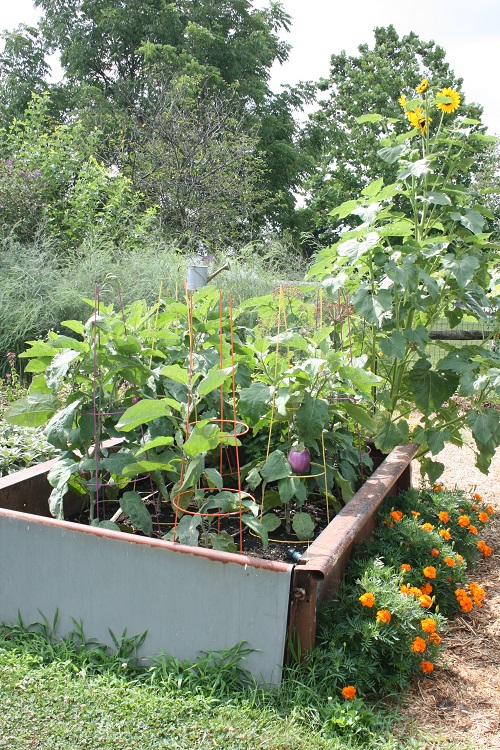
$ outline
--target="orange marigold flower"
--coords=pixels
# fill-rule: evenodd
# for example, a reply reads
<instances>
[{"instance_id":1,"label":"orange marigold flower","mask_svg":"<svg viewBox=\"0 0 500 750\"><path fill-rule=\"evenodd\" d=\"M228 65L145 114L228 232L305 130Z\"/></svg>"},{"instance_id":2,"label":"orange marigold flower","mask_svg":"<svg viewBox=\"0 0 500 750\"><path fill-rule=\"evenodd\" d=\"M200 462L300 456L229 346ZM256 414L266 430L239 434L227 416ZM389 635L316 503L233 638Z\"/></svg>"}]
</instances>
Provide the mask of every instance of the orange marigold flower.
<instances>
[{"instance_id":1,"label":"orange marigold flower","mask_svg":"<svg viewBox=\"0 0 500 750\"><path fill-rule=\"evenodd\" d=\"M461 563L465 560L464 559L463 556L457 553L456 556L457 561Z\"/></svg>"},{"instance_id":2,"label":"orange marigold flower","mask_svg":"<svg viewBox=\"0 0 500 750\"><path fill-rule=\"evenodd\" d=\"M345 700L353 700L356 696L356 690L354 686L350 685L344 687L341 692L342 696Z\"/></svg>"},{"instance_id":3,"label":"orange marigold flower","mask_svg":"<svg viewBox=\"0 0 500 750\"><path fill-rule=\"evenodd\" d=\"M464 528L470 525L470 519L469 517L465 515L461 515L458 519L458 524L462 527Z\"/></svg>"},{"instance_id":4,"label":"orange marigold flower","mask_svg":"<svg viewBox=\"0 0 500 750\"><path fill-rule=\"evenodd\" d=\"M433 487L433 491L436 492L442 491L443 487L442 485L436 485Z\"/></svg>"},{"instance_id":5,"label":"orange marigold flower","mask_svg":"<svg viewBox=\"0 0 500 750\"><path fill-rule=\"evenodd\" d=\"M439 531L439 533L442 537L442 538L446 540L450 540L451 538L451 534L449 530L447 529L443 529Z\"/></svg>"},{"instance_id":6,"label":"orange marigold flower","mask_svg":"<svg viewBox=\"0 0 500 750\"><path fill-rule=\"evenodd\" d=\"M433 588L431 584L427 581L428 582L423 583L420 587L422 594L427 595L428 595L432 592Z\"/></svg>"},{"instance_id":7,"label":"orange marigold flower","mask_svg":"<svg viewBox=\"0 0 500 750\"><path fill-rule=\"evenodd\" d=\"M486 509L486 510L489 515L493 515L494 514L494 510L492 506L490 505L488 505Z\"/></svg>"},{"instance_id":8,"label":"orange marigold flower","mask_svg":"<svg viewBox=\"0 0 500 750\"><path fill-rule=\"evenodd\" d=\"M388 610L384 609L382 609L376 612L376 620L384 624L389 624L391 620L391 614Z\"/></svg>"},{"instance_id":9,"label":"orange marigold flower","mask_svg":"<svg viewBox=\"0 0 500 750\"><path fill-rule=\"evenodd\" d=\"M372 608L375 602L375 598L373 594L369 592L367 592L359 597L359 600L363 606Z\"/></svg>"},{"instance_id":10,"label":"orange marigold flower","mask_svg":"<svg viewBox=\"0 0 500 750\"><path fill-rule=\"evenodd\" d=\"M455 567L456 564L454 559L451 557L445 557L444 559L444 563L450 567Z\"/></svg>"},{"instance_id":11,"label":"orange marigold flower","mask_svg":"<svg viewBox=\"0 0 500 750\"><path fill-rule=\"evenodd\" d=\"M430 552L430 554L434 557L438 557L441 551L436 548L432 548Z\"/></svg>"},{"instance_id":12,"label":"orange marigold flower","mask_svg":"<svg viewBox=\"0 0 500 750\"><path fill-rule=\"evenodd\" d=\"M438 645L441 643L441 638L439 634L437 633L430 633L428 637L428 642L433 644Z\"/></svg>"},{"instance_id":13,"label":"orange marigold flower","mask_svg":"<svg viewBox=\"0 0 500 750\"><path fill-rule=\"evenodd\" d=\"M480 522L485 523L489 520L489 518L488 514L484 512L481 512L478 514L478 518Z\"/></svg>"},{"instance_id":14,"label":"orange marigold flower","mask_svg":"<svg viewBox=\"0 0 500 750\"><path fill-rule=\"evenodd\" d=\"M436 568L433 566L426 566L423 570L423 575L427 578L432 579L436 578Z\"/></svg>"},{"instance_id":15,"label":"orange marigold flower","mask_svg":"<svg viewBox=\"0 0 500 750\"><path fill-rule=\"evenodd\" d=\"M436 621L432 618L424 618L421 622L421 627L423 631L428 633L432 633L436 632L437 626Z\"/></svg>"},{"instance_id":16,"label":"orange marigold flower","mask_svg":"<svg viewBox=\"0 0 500 750\"><path fill-rule=\"evenodd\" d=\"M423 608L427 608L431 607L432 603L432 600L430 596L426 594L423 595L419 597L419 601L421 605Z\"/></svg>"},{"instance_id":17,"label":"orange marigold flower","mask_svg":"<svg viewBox=\"0 0 500 750\"><path fill-rule=\"evenodd\" d=\"M455 595L463 612L470 612L473 607L473 602L464 589L458 589L455 591Z\"/></svg>"},{"instance_id":18,"label":"orange marigold flower","mask_svg":"<svg viewBox=\"0 0 500 750\"><path fill-rule=\"evenodd\" d=\"M402 565L401 563L401 570L405 572L407 572L411 571L411 566L408 564L403 563Z\"/></svg>"},{"instance_id":19,"label":"orange marigold flower","mask_svg":"<svg viewBox=\"0 0 500 750\"><path fill-rule=\"evenodd\" d=\"M425 674L431 673L434 669L434 667L432 663L428 661L424 661L420 662L420 667L421 671Z\"/></svg>"},{"instance_id":20,"label":"orange marigold flower","mask_svg":"<svg viewBox=\"0 0 500 750\"><path fill-rule=\"evenodd\" d=\"M471 506L471 509L475 511L478 511L479 510L479 506L475 505Z\"/></svg>"},{"instance_id":21,"label":"orange marigold flower","mask_svg":"<svg viewBox=\"0 0 500 750\"><path fill-rule=\"evenodd\" d=\"M416 653L423 653L426 649L427 644L426 643L424 639L420 637L416 637L412 643L411 645L411 649Z\"/></svg>"},{"instance_id":22,"label":"orange marigold flower","mask_svg":"<svg viewBox=\"0 0 500 750\"><path fill-rule=\"evenodd\" d=\"M478 493L474 493L473 498L481 502L482 500L482 496Z\"/></svg>"},{"instance_id":23,"label":"orange marigold flower","mask_svg":"<svg viewBox=\"0 0 500 750\"><path fill-rule=\"evenodd\" d=\"M432 524L428 523L424 523L421 528L426 531L429 532L431 532L434 528L434 526Z\"/></svg>"},{"instance_id":24,"label":"orange marigold flower","mask_svg":"<svg viewBox=\"0 0 500 750\"><path fill-rule=\"evenodd\" d=\"M479 534L478 533L478 528L473 525L469 525L468 528L469 532L475 535Z\"/></svg>"},{"instance_id":25,"label":"orange marigold flower","mask_svg":"<svg viewBox=\"0 0 500 750\"><path fill-rule=\"evenodd\" d=\"M409 592L415 596L418 597L422 595L421 589L417 587L412 586L411 588L410 586Z\"/></svg>"},{"instance_id":26,"label":"orange marigold flower","mask_svg":"<svg viewBox=\"0 0 500 750\"><path fill-rule=\"evenodd\" d=\"M485 593L483 588L476 583L473 582L469 584L469 590L473 597L474 601L477 606L482 606L482 602L485 597Z\"/></svg>"},{"instance_id":27,"label":"orange marigold flower","mask_svg":"<svg viewBox=\"0 0 500 750\"><path fill-rule=\"evenodd\" d=\"M401 511L397 510L393 510L390 514L391 518L395 521L397 522L401 521L403 517L403 513Z\"/></svg>"},{"instance_id":28,"label":"orange marigold flower","mask_svg":"<svg viewBox=\"0 0 500 750\"><path fill-rule=\"evenodd\" d=\"M480 540L477 544L477 546L480 552L486 557L486 556L490 556L492 553L492 548L489 547L484 541Z\"/></svg>"},{"instance_id":29,"label":"orange marigold flower","mask_svg":"<svg viewBox=\"0 0 500 750\"><path fill-rule=\"evenodd\" d=\"M444 511L440 511L439 514L439 519L444 523L449 523L449 516L448 512Z\"/></svg>"},{"instance_id":30,"label":"orange marigold flower","mask_svg":"<svg viewBox=\"0 0 500 750\"><path fill-rule=\"evenodd\" d=\"M420 512L419 512L412 510L411 513L413 516L418 517L421 515Z\"/></svg>"},{"instance_id":31,"label":"orange marigold flower","mask_svg":"<svg viewBox=\"0 0 500 750\"><path fill-rule=\"evenodd\" d=\"M400 588L400 592L404 595L406 596L410 594L410 588L406 585L401 585Z\"/></svg>"}]
</instances>

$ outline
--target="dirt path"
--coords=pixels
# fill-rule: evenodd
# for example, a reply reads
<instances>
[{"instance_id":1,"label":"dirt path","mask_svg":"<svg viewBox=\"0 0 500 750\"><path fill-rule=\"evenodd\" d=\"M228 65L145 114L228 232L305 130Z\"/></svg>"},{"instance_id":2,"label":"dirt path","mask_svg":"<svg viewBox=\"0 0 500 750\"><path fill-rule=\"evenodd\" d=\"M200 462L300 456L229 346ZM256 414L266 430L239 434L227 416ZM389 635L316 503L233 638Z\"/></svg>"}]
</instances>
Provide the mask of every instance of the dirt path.
<instances>
[{"instance_id":1,"label":"dirt path","mask_svg":"<svg viewBox=\"0 0 500 750\"><path fill-rule=\"evenodd\" d=\"M446 469L441 479L448 488L472 489L482 495L483 500L494 507L496 512L483 539L494 549L491 556L480 560L470 577L485 589L486 597L482 610L475 608L471 614L460 616L449 622L449 631L443 639L444 651L440 666L430 678L417 680L408 696L404 712L406 717L412 719L423 735L429 738L426 746L428 750L446 747L449 741L455 743L455 747L500 749L500 450L495 454L488 476L476 470L474 452L468 446L461 449L450 445L436 458L445 464ZM420 483L418 464L412 474L415 487Z\"/></svg>"}]
</instances>

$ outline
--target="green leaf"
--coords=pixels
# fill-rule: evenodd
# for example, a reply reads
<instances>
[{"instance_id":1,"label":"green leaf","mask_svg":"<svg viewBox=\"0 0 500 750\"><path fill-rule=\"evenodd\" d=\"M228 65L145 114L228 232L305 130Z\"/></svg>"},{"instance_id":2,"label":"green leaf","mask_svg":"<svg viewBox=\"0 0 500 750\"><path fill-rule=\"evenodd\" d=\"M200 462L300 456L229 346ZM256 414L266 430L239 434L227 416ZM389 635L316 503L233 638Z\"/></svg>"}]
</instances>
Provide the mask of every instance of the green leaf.
<instances>
[{"instance_id":1,"label":"green leaf","mask_svg":"<svg viewBox=\"0 0 500 750\"><path fill-rule=\"evenodd\" d=\"M369 232L363 240L355 239L351 239L341 243L338 246L338 253L339 257L346 257L353 261L358 259L375 247L376 247L379 241L379 234L376 232Z\"/></svg>"},{"instance_id":2,"label":"green leaf","mask_svg":"<svg viewBox=\"0 0 500 750\"><path fill-rule=\"evenodd\" d=\"M38 427L46 423L61 406L59 400L51 394L43 393L37 391L19 399L7 409L4 415L5 420L11 424L27 427Z\"/></svg>"},{"instance_id":3,"label":"green leaf","mask_svg":"<svg viewBox=\"0 0 500 750\"><path fill-rule=\"evenodd\" d=\"M382 177L381 177L371 182L367 187L362 190L362 194L368 197L376 197L379 193L383 185L384 181Z\"/></svg>"},{"instance_id":4,"label":"green leaf","mask_svg":"<svg viewBox=\"0 0 500 750\"><path fill-rule=\"evenodd\" d=\"M50 443L60 450L65 450L68 446L68 442L69 434L73 426L75 416L75 412L79 407L83 399L78 399L55 414L49 422L44 431L45 436Z\"/></svg>"},{"instance_id":5,"label":"green leaf","mask_svg":"<svg viewBox=\"0 0 500 750\"><path fill-rule=\"evenodd\" d=\"M61 322L61 325L83 336L85 333L85 328L84 324L80 321L76 320L65 320Z\"/></svg>"},{"instance_id":6,"label":"green leaf","mask_svg":"<svg viewBox=\"0 0 500 750\"><path fill-rule=\"evenodd\" d=\"M380 149L377 154L381 159L387 163L392 164L396 162L404 152L406 149L406 145L402 144L395 147L388 147Z\"/></svg>"},{"instance_id":7,"label":"green leaf","mask_svg":"<svg viewBox=\"0 0 500 750\"><path fill-rule=\"evenodd\" d=\"M406 353L406 344L407 344L405 336L399 331L395 330L387 337L379 340L378 345L383 353L390 358L403 359Z\"/></svg>"},{"instance_id":8,"label":"green leaf","mask_svg":"<svg viewBox=\"0 0 500 750\"><path fill-rule=\"evenodd\" d=\"M461 214L457 212L450 214L450 217L456 221L459 221L464 227L468 229L474 234L480 234L483 230L485 219L480 212L469 209L465 211L465 214Z\"/></svg>"},{"instance_id":9,"label":"green leaf","mask_svg":"<svg viewBox=\"0 0 500 750\"><path fill-rule=\"evenodd\" d=\"M314 532L315 524L312 518L308 513L301 512L294 515L292 522L292 525L295 533L300 540L311 540L314 536Z\"/></svg>"},{"instance_id":10,"label":"green leaf","mask_svg":"<svg viewBox=\"0 0 500 750\"><path fill-rule=\"evenodd\" d=\"M354 209L359 205L357 200L350 200L343 203L339 206L333 209L330 213L331 216L336 216L340 219L346 218L347 216L351 215Z\"/></svg>"},{"instance_id":11,"label":"green leaf","mask_svg":"<svg viewBox=\"0 0 500 750\"><path fill-rule=\"evenodd\" d=\"M409 387L414 396L417 408L427 415L441 407L445 401L454 394L459 383L459 376L451 371L439 372L432 370L431 363L425 359L419 359L409 374Z\"/></svg>"},{"instance_id":12,"label":"green leaf","mask_svg":"<svg viewBox=\"0 0 500 750\"><path fill-rule=\"evenodd\" d=\"M144 504L140 495L134 491L129 491L124 493L120 499L120 507L125 514L129 516L134 527L141 529L147 536L151 536L153 528L151 515Z\"/></svg>"},{"instance_id":13,"label":"green leaf","mask_svg":"<svg viewBox=\"0 0 500 750\"><path fill-rule=\"evenodd\" d=\"M19 354L19 358L28 358L30 359L36 357L54 357L58 352L58 350L46 342L39 340L26 342L30 345L30 348Z\"/></svg>"},{"instance_id":14,"label":"green leaf","mask_svg":"<svg viewBox=\"0 0 500 750\"><path fill-rule=\"evenodd\" d=\"M422 476L427 476L431 484L434 484L444 471L445 467L443 463L435 461L429 458L426 458L421 461L421 472Z\"/></svg>"},{"instance_id":15,"label":"green leaf","mask_svg":"<svg viewBox=\"0 0 500 750\"><path fill-rule=\"evenodd\" d=\"M281 502L284 504L289 503L292 498L296 496L300 498L302 496L302 504L306 498L307 492L303 482L297 476L289 476L278 481L278 486Z\"/></svg>"},{"instance_id":16,"label":"green leaf","mask_svg":"<svg viewBox=\"0 0 500 750\"><path fill-rule=\"evenodd\" d=\"M142 400L128 408L120 418L116 425L116 429L124 432L128 432L141 425L171 414L172 409L178 411L180 407L179 403L169 398L155 400L151 399L146 399Z\"/></svg>"},{"instance_id":17,"label":"green leaf","mask_svg":"<svg viewBox=\"0 0 500 750\"><path fill-rule=\"evenodd\" d=\"M302 404L295 414L295 421L300 441L308 445L321 436L323 430L327 428L329 422L328 405L327 401L323 399L312 397L309 393L305 392Z\"/></svg>"},{"instance_id":18,"label":"green leaf","mask_svg":"<svg viewBox=\"0 0 500 750\"><path fill-rule=\"evenodd\" d=\"M218 533L213 533L209 534L209 540L211 545L214 550L222 551L232 553L238 553L238 548L234 540L231 535L226 532L222 531Z\"/></svg>"},{"instance_id":19,"label":"green leaf","mask_svg":"<svg viewBox=\"0 0 500 750\"><path fill-rule=\"evenodd\" d=\"M392 307L393 300L391 291L386 289L381 289L375 296L367 286L361 285L356 291L351 299L356 312L373 325L380 327Z\"/></svg>"},{"instance_id":20,"label":"green leaf","mask_svg":"<svg viewBox=\"0 0 500 750\"><path fill-rule=\"evenodd\" d=\"M254 516L250 514L243 514L242 519L243 523L247 526L261 539L264 551L268 546L268 532L265 526Z\"/></svg>"},{"instance_id":21,"label":"green leaf","mask_svg":"<svg viewBox=\"0 0 500 750\"><path fill-rule=\"evenodd\" d=\"M207 395L212 391L220 387L232 376L233 368L228 366L227 368L210 370L207 376L203 378L197 388L197 395L201 398Z\"/></svg>"},{"instance_id":22,"label":"green leaf","mask_svg":"<svg viewBox=\"0 0 500 750\"><path fill-rule=\"evenodd\" d=\"M261 519L262 524L266 528L269 533L271 533L277 529L282 523L280 519L273 513L268 513L263 515Z\"/></svg>"},{"instance_id":23,"label":"green leaf","mask_svg":"<svg viewBox=\"0 0 500 750\"><path fill-rule=\"evenodd\" d=\"M253 424L257 423L262 417L266 415L269 410L272 396L270 387L257 382L252 384L249 388L245 388L241 389L238 405L239 411L244 419Z\"/></svg>"},{"instance_id":24,"label":"green leaf","mask_svg":"<svg viewBox=\"0 0 500 750\"><path fill-rule=\"evenodd\" d=\"M210 483L220 491L222 490L223 484L223 478L218 470L214 468L206 468L204 471L204 476L208 479Z\"/></svg>"},{"instance_id":25,"label":"green leaf","mask_svg":"<svg viewBox=\"0 0 500 750\"><path fill-rule=\"evenodd\" d=\"M428 203L438 205L442 205L451 206L452 204L451 200L447 194L439 192L432 192L428 194L426 199Z\"/></svg>"},{"instance_id":26,"label":"green leaf","mask_svg":"<svg viewBox=\"0 0 500 750\"><path fill-rule=\"evenodd\" d=\"M379 426L378 432L375 434L374 439L376 445L384 454L388 454L392 449L398 445L404 444L408 441L409 433L408 425L404 419L394 423L387 414L381 413L377 415L376 420Z\"/></svg>"},{"instance_id":27,"label":"green leaf","mask_svg":"<svg viewBox=\"0 0 500 750\"><path fill-rule=\"evenodd\" d=\"M177 364L167 365L160 369L159 374L164 376L178 383L185 385L187 385L188 381L188 370L184 368Z\"/></svg>"},{"instance_id":28,"label":"green leaf","mask_svg":"<svg viewBox=\"0 0 500 750\"><path fill-rule=\"evenodd\" d=\"M406 164L406 168L402 172L398 174L398 180L403 180L409 177L420 177L426 174L429 174L432 170L428 159L424 158L413 162L403 162Z\"/></svg>"},{"instance_id":29,"label":"green leaf","mask_svg":"<svg viewBox=\"0 0 500 750\"><path fill-rule=\"evenodd\" d=\"M179 489L179 493L196 485L204 472L205 466L205 459L203 455L197 455L192 459L190 460L184 472L182 484Z\"/></svg>"},{"instance_id":30,"label":"green leaf","mask_svg":"<svg viewBox=\"0 0 500 750\"><path fill-rule=\"evenodd\" d=\"M480 264L478 258L468 255L463 255L457 259L454 255L448 254L442 258L442 264L445 269L452 273L461 289L465 289L473 278Z\"/></svg>"},{"instance_id":31,"label":"green leaf","mask_svg":"<svg viewBox=\"0 0 500 750\"><path fill-rule=\"evenodd\" d=\"M368 122L373 123L377 123L384 119L383 115L375 113L371 114L365 114L361 116L356 118L356 122L359 124L367 123Z\"/></svg>"},{"instance_id":32,"label":"green leaf","mask_svg":"<svg viewBox=\"0 0 500 750\"><path fill-rule=\"evenodd\" d=\"M256 489L262 482L262 478L259 472L255 466L249 472L246 477L246 481L248 485L252 491Z\"/></svg>"},{"instance_id":33,"label":"green leaf","mask_svg":"<svg viewBox=\"0 0 500 750\"><path fill-rule=\"evenodd\" d=\"M183 449L187 456L192 457L202 453L205 453L218 447L219 443L220 428L215 424L199 424L195 425L188 439L183 445Z\"/></svg>"},{"instance_id":34,"label":"green leaf","mask_svg":"<svg viewBox=\"0 0 500 750\"><path fill-rule=\"evenodd\" d=\"M197 515L184 515L177 524L176 528L172 530L162 537L165 540L172 541L174 540L181 544L189 546L198 546L199 542L199 527L201 526L202 520L200 515L196 514Z\"/></svg>"},{"instance_id":35,"label":"green leaf","mask_svg":"<svg viewBox=\"0 0 500 750\"><path fill-rule=\"evenodd\" d=\"M48 386L54 390L58 390L61 386L64 379L72 363L80 356L80 352L70 349L58 352L53 358L51 363L46 370L46 381Z\"/></svg>"},{"instance_id":36,"label":"green leaf","mask_svg":"<svg viewBox=\"0 0 500 750\"><path fill-rule=\"evenodd\" d=\"M124 472L127 467L134 463L135 459L134 454L129 450L121 450L115 453L111 453L108 457L100 460L100 466L114 476L124 476Z\"/></svg>"},{"instance_id":37,"label":"green leaf","mask_svg":"<svg viewBox=\"0 0 500 750\"><path fill-rule=\"evenodd\" d=\"M135 455L137 456L154 449L158 447L172 445L174 441L174 437L164 436L160 436L151 440L146 443L136 451Z\"/></svg>"},{"instance_id":38,"label":"green leaf","mask_svg":"<svg viewBox=\"0 0 500 750\"><path fill-rule=\"evenodd\" d=\"M274 450L270 455L260 470L260 474L267 483L277 481L291 475L291 467L285 455L279 450Z\"/></svg>"},{"instance_id":39,"label":"green leaf","mask_svg":"<svg viewBox=\"0 0 500 750\"><path fill-rule=\"evenodd\" d=\"M375 431L375 422L371 414L366 409L361 406L356 404L349 400L347 400L342 403L342 407L355 423L359 424L367 429L372 433Z\"/></svg>"}]
</instances>

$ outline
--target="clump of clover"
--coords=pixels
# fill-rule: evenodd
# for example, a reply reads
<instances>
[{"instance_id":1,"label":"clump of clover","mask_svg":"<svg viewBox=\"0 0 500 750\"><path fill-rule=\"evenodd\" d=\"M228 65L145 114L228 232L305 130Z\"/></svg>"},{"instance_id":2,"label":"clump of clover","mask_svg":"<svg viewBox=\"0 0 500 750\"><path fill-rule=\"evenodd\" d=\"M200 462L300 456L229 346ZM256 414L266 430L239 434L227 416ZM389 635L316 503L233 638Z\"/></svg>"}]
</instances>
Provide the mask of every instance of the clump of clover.
<instances>
[{"instance_id":1,"label":"clump of clover","mask_svg":"<svg viewBox=\"0 0 500 750\"><path fill-rule=\"evenodd\" d=\"M495 246L491 240L487 222L493 217L485 207L477 203L470 187L470 174L475 161L491 137L484 135L480 121L460 115L461 94L448 86L434 91L425 78L410 100L403 93L399 99L404 120L401 133L396 134L398 120L375 114L364 115L358 121L380 129L380 159L398 168L395 183L386 186L381 178L367 185L358 199L348 201L333 210L331 215L346 222L339 241L320 252L308 276L319 278L325 289L334 299L341 289L355 309L351 325L354 333L353 350L368 371L377 375L374 442L384 453L409 440L418 444L422 471L434 482L445 467L428 456L438 454L447 442L463 445L463 427L470 428L477 447L477 466L486 472L496 447L500 442L500 414L487 405L493 394L500 393L500 358L487 340L458 348L442 343L445 353L434 365L430 359L430 331L444 319L452 329L463 320L492 323L500 300L493 294ZM458 395L472 406L465 412L454 399Z\"/></svg>"}]
</instances>

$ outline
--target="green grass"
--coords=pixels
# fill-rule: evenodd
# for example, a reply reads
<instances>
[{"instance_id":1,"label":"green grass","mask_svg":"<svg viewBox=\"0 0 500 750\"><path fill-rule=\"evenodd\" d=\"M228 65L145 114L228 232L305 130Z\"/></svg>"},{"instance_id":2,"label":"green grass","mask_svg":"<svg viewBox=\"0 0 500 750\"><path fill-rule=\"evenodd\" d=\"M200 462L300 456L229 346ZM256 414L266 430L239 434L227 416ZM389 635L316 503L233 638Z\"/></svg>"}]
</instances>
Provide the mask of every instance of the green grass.
<instances>
[{"instance_id":1,"label":"green grass","mask_svg":"<svg viewBox=\"0 0 500 750\"><path fill-rule=\"evenodd\" d=\"M358 750L425 750L435 747L452 749L451 745L425 744L425 739L410 736L399 720L396 707L391 711L374 706L340 703L324 695L312 694L306 683L300 680L300 672L291 673L278 692L265 694L237 668L237 654L225 665L221 662L212 667L206 658L197 669L168 658L149 668L133 666L133 638L115 656L99 647L83 648L77 638L55 641L51 638L44 625L35 632L20 627L2 628L0 632L0 748L15 750L38 748L44 750L74 750L84 748L111 750L152 750L156 748L207 750L214 748L229 750ZM393 734L394 727L398 736L407 738L399 741Z\"/></svg>"}]
</instances>

